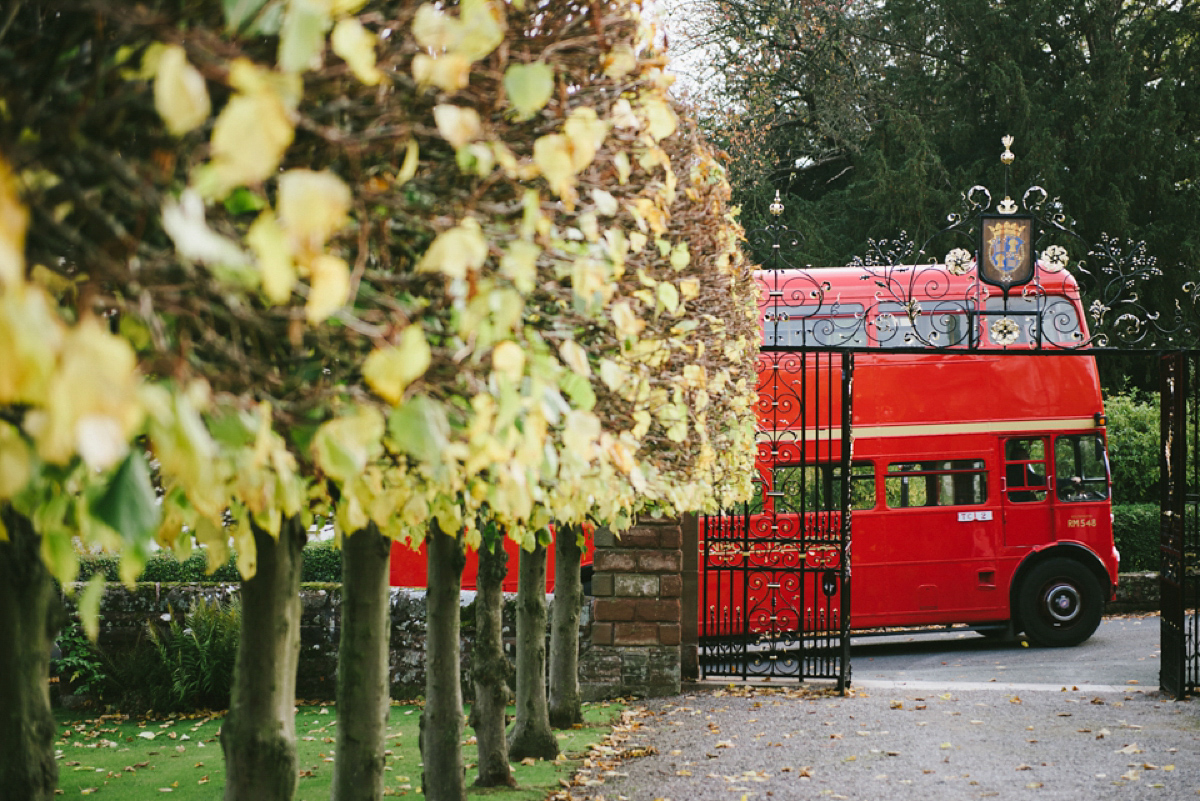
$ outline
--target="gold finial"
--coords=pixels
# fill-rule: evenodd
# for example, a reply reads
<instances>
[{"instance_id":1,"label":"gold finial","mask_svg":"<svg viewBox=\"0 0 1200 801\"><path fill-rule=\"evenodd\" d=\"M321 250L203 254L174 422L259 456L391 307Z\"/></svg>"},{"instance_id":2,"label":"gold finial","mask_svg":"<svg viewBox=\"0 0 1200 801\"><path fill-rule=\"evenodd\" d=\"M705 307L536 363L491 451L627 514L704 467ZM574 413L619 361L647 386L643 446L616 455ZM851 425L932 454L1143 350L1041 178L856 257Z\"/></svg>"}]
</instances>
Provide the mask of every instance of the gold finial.
<instances>
[{"instance_id":1,"label":"gold finial","mask_svg":"<svg viewBox=\"0 0 1200 801\"><path fill-rule=\"evenodd\" d=\"M778 217L784 212L784 205L781 200L780 195L780 191L777 189L775 193L775 199L769 206L769 211L771 215Z\"/></svg>"},{"instance_id":2,"label":"gold finial","mask_svg":"<svg viewBox=\"0 0 1200 801\"><path fill-rule=\"evenodd\" d=\"M1007 166L1012 164L1015 158L1015 156L1011 150L1011 147L1014 141L1014 137L1010 135L1007 135L1001 138L1005 149L1001 156L1002 163Z\"/></svg>"}]
</instances>

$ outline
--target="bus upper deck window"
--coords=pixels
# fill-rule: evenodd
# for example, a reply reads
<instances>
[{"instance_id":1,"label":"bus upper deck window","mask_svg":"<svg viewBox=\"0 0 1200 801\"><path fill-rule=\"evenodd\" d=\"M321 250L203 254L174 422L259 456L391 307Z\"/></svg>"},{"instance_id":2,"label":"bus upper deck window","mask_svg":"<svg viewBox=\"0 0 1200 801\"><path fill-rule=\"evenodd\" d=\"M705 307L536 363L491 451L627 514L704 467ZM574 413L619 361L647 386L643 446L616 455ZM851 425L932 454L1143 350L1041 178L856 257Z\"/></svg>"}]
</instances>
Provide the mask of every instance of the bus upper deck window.
<instances>
[{"instance_id":1,"label":"bus upper deck window","mask_svg":"<svg viewBox=\"0 0 1200 801\"><path fill-rule=\"evenodd\" d=\"M984 308L992 314L987 317L985 326L990 340L995 344L991 330L991 323L999 318L996 313L1006 314L1017 324L1016 339L1005 343L1023 345L1038 343L1070 344L1081 340L1082 334L1076 308L1067 298L1060 296L1036 295L1022 296L1010 295L1006 306L1004 298L997 296L988 298Z\"/></svg>"},{"instance_id":2,"label":"bus upper deck window","mask_svg":"<svg viewBox=\"0 0 1200 801\"><path fill-rule=\"evenodd\" d=\"M914 317L910 317L906 305L893 302L881 302L873 324L875 337L879 346L885 348L918 347L926 346L941 347L966 346L969 342L969 311L974 310L974 302L942 300L924 302Z\"/></svg>"},{"instance_id":3,"label":"bus upper deck window","mask_svg":"<svg viewBox=\"0 0 1200 801\"><path fill-rule=\"evenodd\" d=\"M1045 456L1045 444L1041 438L1014 438L1007 440L1005 448L1006 470L1006 492L1009 501L1020 503L1036 502L1044 500L1047 494L1047 474Z\"/></svg>"},{"instance_id":4,"label":"bus upper deck window","mask_svg":"<svg viewBox=\"0 0 1200 801\"><path fill-rule=\"evenodd\" d=\"M1107 458L1102 437L1093 434L1059 436L1055 442L1055 468L1057 497L1062 501L1073 502L1103 500L1108 497L1109 489Z\"/></svg>"},{"instance_id":5,"label":"bus upper deck window","mask_svg":"<svg viewBox=\"0 0 1200 801\"><path fill-rule=\"evenodd\" d=\"M867 344L864 320L865 312L862 304L855 303L827 302L819 305L805 306L772 305L767 307L764 316L763 344L788 347L861 347Z\"/></svg>"}]
</instances>

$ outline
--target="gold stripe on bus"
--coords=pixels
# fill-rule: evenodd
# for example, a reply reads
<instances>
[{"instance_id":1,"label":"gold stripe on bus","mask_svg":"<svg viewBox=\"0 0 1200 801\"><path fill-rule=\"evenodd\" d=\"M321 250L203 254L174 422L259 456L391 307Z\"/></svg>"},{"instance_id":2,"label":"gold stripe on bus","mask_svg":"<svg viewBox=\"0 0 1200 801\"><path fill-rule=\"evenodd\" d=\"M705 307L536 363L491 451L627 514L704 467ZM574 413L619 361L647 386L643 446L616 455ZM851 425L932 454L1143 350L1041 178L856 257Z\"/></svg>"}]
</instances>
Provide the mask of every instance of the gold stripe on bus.
<instances>
[{"instance_id":1,"label":"gold stripe on bus","mask_svg":"<svg viewBox=\"0 0 1200 801\"><path fill-rule=\"evenodd\" d=\"M921 437L952 434L977 434L1023 432L1053 432L1094 430L1098 427L1093 417L1068 419L992 421L973 423L957 423L853 426L852 433L855 438L910 437ZM757 441L778 443L799 442L801 431L797 429L758 430ZM805 441L812 442L841 440L841 426L834 429L807 429L803 431Z\"/></svg>"}]
</instances>

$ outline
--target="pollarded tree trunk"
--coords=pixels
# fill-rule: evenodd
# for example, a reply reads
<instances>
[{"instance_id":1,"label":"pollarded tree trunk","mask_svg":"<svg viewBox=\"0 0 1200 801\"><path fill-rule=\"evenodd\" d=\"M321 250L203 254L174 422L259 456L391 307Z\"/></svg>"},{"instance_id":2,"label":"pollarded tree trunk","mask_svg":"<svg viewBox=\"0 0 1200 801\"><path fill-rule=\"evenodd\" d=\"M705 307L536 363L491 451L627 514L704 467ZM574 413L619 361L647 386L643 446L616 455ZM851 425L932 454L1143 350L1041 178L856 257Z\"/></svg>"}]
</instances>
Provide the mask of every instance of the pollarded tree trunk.
<instances>
[{"instance_id":1,"label":"pollarded tree trunk","mask_svg":"<svg viewBox=\"0 0 1200 801\"><path fill-rule=\"evenodd\" d=\"M54 797L58 776L53 744L55 731L49 696L49 662L55 635L66 619L55 585L40 556L41 539L28 520L5 505L0 507L0 526L7 531L7 542L0 541L0 801L48 801Z\"/></svg>"},{"instance_id":2,"label":"pollarded tree trunk","mask_svg":"<svg viewBox=\"0 0 1200 801\"><path fill-rule=\"evenodd\" d=\"M424 797L429 801L466 801L465 771L461 745L464 730L460 659L460 602L461 576L465 560L462 539L442 532L436 521L431 521L427 538L426 701L421 723Z\"/></svg>"},{"instance_id":3,"label":"pollarded tree trunk","mask_svg":"<svg viewBox=\"0 0 1200 801\"><path fill-rule=\"evenodd\" d=\"M382 798L384 787L384 757L387 717L390 707L389 679L390 599L388 570L391 542L373 523L345 538L342 548L343 582L337 681L338 730L331 796L334 801L375 801Z\"/></svg>"},{"instance_id":4,"label":"pollarded tree trunk","mask_svg":"<svg viewBox=\"0 0 1200 801\"><path fill-rule=\"evenodd\" d=\"M508 696L507 681L511 666L503 651L502 634L503 593L502 587L507 571L507 557L503 542L499 539L490 550L486 543L480 548L477 583L475 644L472 653L472 667L475 695L471 716L478 747L478 777L475 782L477 787L517 786L510 767L505 732L505 719Z\"/></svg>"},{"instance_id":5,"label":"pollarded tree trunk","mask_svg":"<svg viewBox=\"0 0 1200 801\"><path fill-rule=\"evenodd\" d=\"M578 678L579 628L583 598L581 573L582 549L578 541L582 533L578 526L558 525L555 541L555 589L552 610L549 664L549 722L554 728L567 729L583 722L581 697Z\"/></svg>"},{"instance_id":6,"label":"pollarded tree trunk","mask_svg":"<svg viewBox=\"0 0 1200 801\"><path fill-rule=\"evenodd\" d=\"M546 690L546 650L545 639L547 616L545 595L546 583L546 547L539 544L532 552L522 551L520 556L517 607L517 651L516 722L508 737L509 755L511 759L520 760L530 757L552 759L558 755L557 741L549 723Z\"/></svg>"},{"instance_id":7,"label":"pollarded tree trunk","mask_svg":"<svg viewBox=\"0 0 1200 801\"><path fill-rule=\"evenodd\" d=\"M293 798L298 780L295 729L295 688L300 642L300 583L305 529L298 517L284 520L277 539L256 526L252 528L257 557L257 573L241 583L242 623L229 713L222 727L221 741L226 767L225 801L275 801Z\"/></svg>"}]
</instances>

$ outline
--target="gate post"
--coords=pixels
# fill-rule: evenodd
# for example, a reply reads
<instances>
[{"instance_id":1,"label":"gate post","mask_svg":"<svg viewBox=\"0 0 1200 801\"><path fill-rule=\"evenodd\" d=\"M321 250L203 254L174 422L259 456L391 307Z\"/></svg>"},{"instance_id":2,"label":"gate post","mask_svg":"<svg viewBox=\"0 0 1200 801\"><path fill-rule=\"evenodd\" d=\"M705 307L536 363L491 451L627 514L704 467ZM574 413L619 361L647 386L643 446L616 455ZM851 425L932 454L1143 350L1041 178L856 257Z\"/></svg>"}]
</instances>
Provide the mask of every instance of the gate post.
<instances>
[{"instance_id":1,"label":"gate post","mask_svg":"<svg viewBox=\"0 0 1200 801\"><path fill-rule=\"evenodd\" d=\"M647 697L679 694L681 687L681 660L682 532L679 520L639 520L632 528L618 536L606 528L597 528L595 541L591 646L580 657L580 687L583 698L593 700L629 695Z\"/></svg>"}]
</instances>

